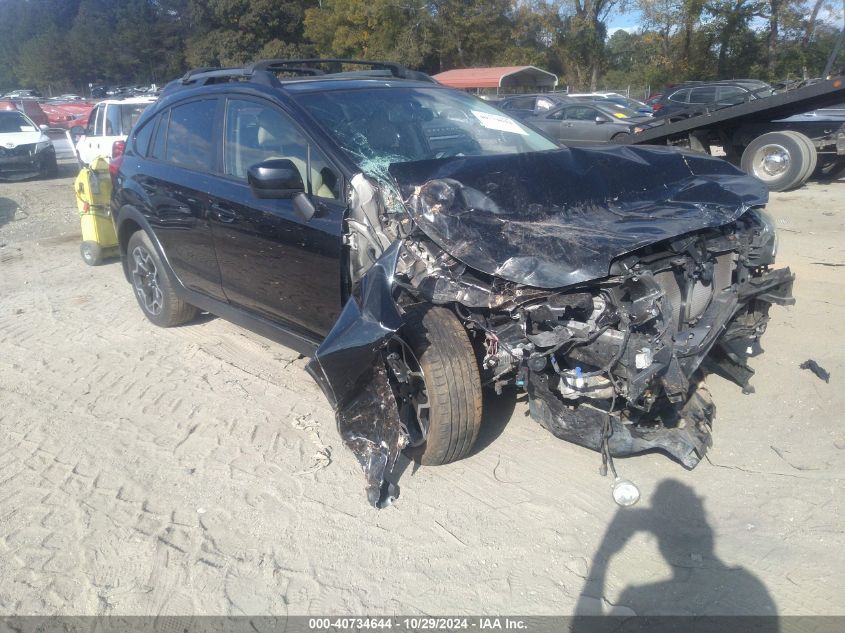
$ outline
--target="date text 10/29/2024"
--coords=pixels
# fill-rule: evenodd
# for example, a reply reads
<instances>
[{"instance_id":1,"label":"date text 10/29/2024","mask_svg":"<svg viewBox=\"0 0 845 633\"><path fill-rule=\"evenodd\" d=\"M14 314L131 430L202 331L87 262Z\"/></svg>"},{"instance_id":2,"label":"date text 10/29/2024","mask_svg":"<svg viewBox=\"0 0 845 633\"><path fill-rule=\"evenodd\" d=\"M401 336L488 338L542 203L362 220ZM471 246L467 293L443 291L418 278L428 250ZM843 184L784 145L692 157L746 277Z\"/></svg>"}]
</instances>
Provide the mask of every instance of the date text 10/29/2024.
<instances>
[{"instance_id":1,"label":"date text 10/29/2024","mask_svg":"<svg viewBox=\"0 0 845 633\"><path fill-rule=\"evenodd\" d=\"M458 618L442 617L347 617L334 618L327 617L323 618L309 618L308 628L312 630L353 631L359 631L363 629L377 629L390 630L395 628L400 630L417 631L429 630L436 631L467 630L524 630L528 628L525 621L516 618L494 617Z\"/></svg>"}]
</instances>

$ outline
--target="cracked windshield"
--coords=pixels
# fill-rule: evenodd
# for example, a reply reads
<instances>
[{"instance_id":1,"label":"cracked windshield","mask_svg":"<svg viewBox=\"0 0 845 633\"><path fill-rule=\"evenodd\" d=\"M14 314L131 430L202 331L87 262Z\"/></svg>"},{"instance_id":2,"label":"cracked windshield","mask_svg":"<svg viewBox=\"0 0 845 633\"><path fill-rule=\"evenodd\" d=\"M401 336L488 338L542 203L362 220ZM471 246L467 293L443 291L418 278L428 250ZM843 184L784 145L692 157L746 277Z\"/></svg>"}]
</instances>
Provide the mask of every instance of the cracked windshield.
<instances>
[{"instance_id":1,"label":"cracked windshield","mask_svg":"<svg viewBox=\"0 0 845 633\"><path fill-rule=\"evenodd\" d=\"M474 97L444 90L396 88L390 89L337 90L300 95L297 99L350 157L366 171L386 168L389 164L455 156L478 156L520 153L556 149L557 145L518 121Z\"/></svg>"}]
</instances>

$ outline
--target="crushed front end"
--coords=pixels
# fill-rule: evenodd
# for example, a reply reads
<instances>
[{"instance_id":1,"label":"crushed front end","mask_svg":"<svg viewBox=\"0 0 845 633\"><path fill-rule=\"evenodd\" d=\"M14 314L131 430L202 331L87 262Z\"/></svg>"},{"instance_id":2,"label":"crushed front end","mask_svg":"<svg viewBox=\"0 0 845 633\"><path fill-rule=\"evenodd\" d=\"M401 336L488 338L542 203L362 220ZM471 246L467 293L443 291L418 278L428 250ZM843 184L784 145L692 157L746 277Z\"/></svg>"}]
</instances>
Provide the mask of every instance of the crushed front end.
<instances>
[{"instance_id":1,"label":"crushed front end","mask_svg":"<svg viewBox=\"0 0 845 633\"><path fill-rule=\"evenodd\" d=\"M469 277L463 265L426 256L419 244L408 251L418 253L416 261L406 268L411 291L434 303L452 303L481 350L483 381L498 390L511 383L528 391L531 416L557 437L612 455L628 455L651 449L661 449L689 468L695 467L711 443L710 434L715 408L702 381L704 371L718 371L750 392L748 358L759 351L759 339L766 328L770 304L790 305L793 276L788 269L771 270L775 246L770 224L763 214L752 210L733 223L647 247L613 262L610 277L560 290L535 289L499 281L488 285L481 279Z\"/></svg>"},{"instance_id":2,"label":"crushed front end","mask_svg":"<svg viewBox=\"0 0 845 633\"><path fill-rule=\"evenodd\" d=\"M773 269L777 243L773 224L761 210L767 199L764 187L724 162L659 148L569 149L510 157L468 157L394 165L378 179L358 177L349 224L357 253L381 254L375 264L350 271L357 287L338 322L308 367L335 406L340 434L364 467L371 504L384 506L395 493L384 480L409 438L389 389L390 366L383 351L401 329L404 306L421 303L449 307L463 323L478 355L482 383L499 393L509 384L528 392L531 417L557 437L601 452L607 458L659 449L689 468L696 467L710 445L715 408L702 379L707 372L719 372L751 392L748 358L757 354L771 304L791 305L793 277L789 269Z\"/></svg>"}]
</instances>

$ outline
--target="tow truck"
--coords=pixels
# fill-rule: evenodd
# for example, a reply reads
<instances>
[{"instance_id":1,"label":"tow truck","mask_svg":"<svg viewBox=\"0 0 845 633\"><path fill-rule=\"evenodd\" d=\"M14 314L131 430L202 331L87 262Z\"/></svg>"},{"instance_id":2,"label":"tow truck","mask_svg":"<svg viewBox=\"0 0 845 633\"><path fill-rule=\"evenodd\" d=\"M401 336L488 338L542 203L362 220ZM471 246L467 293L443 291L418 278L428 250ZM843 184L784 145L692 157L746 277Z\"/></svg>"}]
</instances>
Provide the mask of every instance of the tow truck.
<instances>
[{"instance_id":1,"label":"tow truck","mask_svg":"<svg viewBox=\"0 0 845 633\"><path fill-rule=\"evenodd\" d=\"M836 164L845 154L845 116L813 121L815 111L845 102L845 76L834 76L803 87L760 98L751 98L737 105L706 107L687 112L683 118L660 120L635 128L633 135L623 141L630 144L676 145L710 154L713 146L721 147L725 158L765 183L771 191L785 191L799 187L820 167Z\"/></svg>"}]
</instances>

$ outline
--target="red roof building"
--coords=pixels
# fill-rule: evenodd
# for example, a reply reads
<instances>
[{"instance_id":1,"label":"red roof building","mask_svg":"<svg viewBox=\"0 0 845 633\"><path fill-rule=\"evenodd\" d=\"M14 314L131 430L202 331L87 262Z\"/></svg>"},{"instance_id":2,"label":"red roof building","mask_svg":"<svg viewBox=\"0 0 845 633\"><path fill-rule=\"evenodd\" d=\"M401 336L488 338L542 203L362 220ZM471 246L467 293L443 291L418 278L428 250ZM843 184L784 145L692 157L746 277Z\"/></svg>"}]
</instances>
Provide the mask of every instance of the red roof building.
<instances>
[{"instance_id":1,"label":"red roof building","mask_svg":"<svg viewBox=\"0 0 845 633\"><path fill-rule=\"evenodd\" d=\"M495 89L497 93L501 91L509 92L547 90L553 89L557 86L558 80L557 76L551 73L532 66L507 66L503 67L471 68L450 70L434 75L433 78L444 85L454 88L468 90Z\"/></svg>"}]
</instances>

